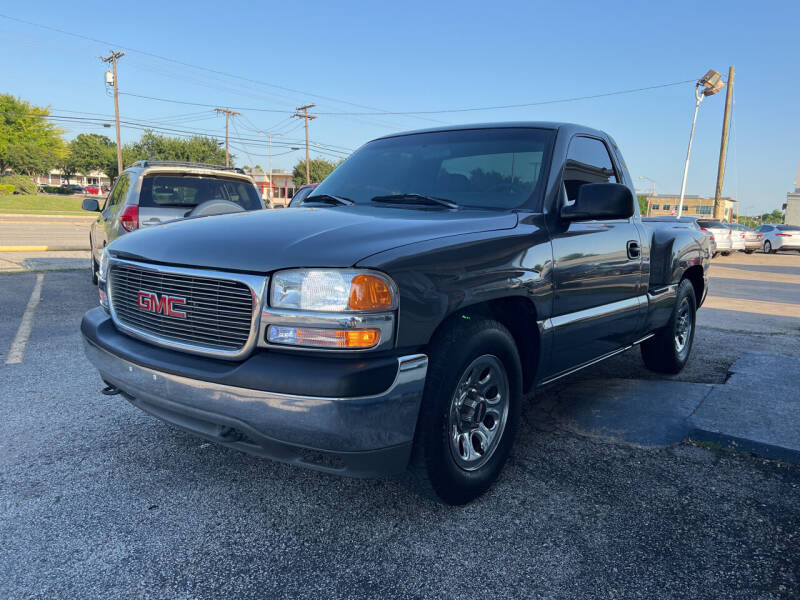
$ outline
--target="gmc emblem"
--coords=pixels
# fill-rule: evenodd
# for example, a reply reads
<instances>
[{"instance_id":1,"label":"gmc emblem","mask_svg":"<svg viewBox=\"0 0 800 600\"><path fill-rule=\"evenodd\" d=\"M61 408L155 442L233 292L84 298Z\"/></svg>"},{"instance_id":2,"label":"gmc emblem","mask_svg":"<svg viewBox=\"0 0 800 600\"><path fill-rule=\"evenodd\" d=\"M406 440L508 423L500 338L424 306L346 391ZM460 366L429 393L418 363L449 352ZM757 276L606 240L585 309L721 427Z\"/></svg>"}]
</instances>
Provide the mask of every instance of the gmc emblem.
<instances>
[{"instance_id":1,"label":"gmc emblem","mask_svg":"<svg viewBox=\"0 0 800 600\"><path fill-rule=\"evenodd\" d=\"M164 294L160 296L154 292L144 291L139 291L137 295L137 304L139 309L150 312L159 313L169 316L182 318L186 318L186 313L174 307L187 304L185 298Z\"/></svg>"}]
</instances>

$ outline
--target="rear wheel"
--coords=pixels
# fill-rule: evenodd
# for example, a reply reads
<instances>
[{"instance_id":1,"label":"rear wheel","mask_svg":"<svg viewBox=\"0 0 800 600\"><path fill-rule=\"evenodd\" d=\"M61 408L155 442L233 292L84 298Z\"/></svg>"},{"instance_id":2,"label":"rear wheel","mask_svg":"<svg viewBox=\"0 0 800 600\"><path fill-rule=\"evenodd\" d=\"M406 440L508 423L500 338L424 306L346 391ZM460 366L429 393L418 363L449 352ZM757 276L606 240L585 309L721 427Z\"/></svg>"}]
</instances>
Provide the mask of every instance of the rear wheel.
<instances>
[{"instance_id":1,"label":"rear wheel","mask_svg":"<svg viewBox=\"0 0 800 600\"><path fill-rule=\"evenodd\" d=\"M513 445L520 414L522 373L519 355L512 336L501 323L488 319L468 319L456 321L439 334L430 347L430 365L421 408L410 471L421 491L448 504L465 504L485 492L493 483L502 469Z\"/></svg>"},{"instance_id":2,"label":"rear wheel","mask_svg":"<svg viewBox=\"0 0 800 600\"><path fill-rule=\"evenodd\" d=\"M685 279L679 285L675 304L672 315L666 326L656 332L654 336L641 344L641 352L645 364L650 370L662 373L673 374L679 373L683 368L688 360L692 348L695 329L696 315L696 300L693 286L689 280Z\"/></svg>"},{"instance_id":3,"label":"rear wheel","mask_svg":"<svg viewBox=\"0 0 800 600\"><path fill-rule=\"evenodd\" d=\"M721 256L729 256L730 254L730 252L728 251L724 251L720 253L723 255Z\"/></svg>"},{"instance_id":4,"label":"rear wheel","mask_svg":"<svg viewBox=\"0 0 800 600\"><path fill-rule=\"evenodd\" d=\"M773 253L774 253L771 242L768 240L764 242L763 252L768 254Z\"/></svg>"},{"instance_id":5,"label":"rear wheel","mask_svg":"<svg viewBox=\"0 0 800 600\"><path fill-rule=\"evenodd\" d=\"M746 249L745 252L747 254L752 254L754 251L754 249Z\"/></svg>"}]
</instances>

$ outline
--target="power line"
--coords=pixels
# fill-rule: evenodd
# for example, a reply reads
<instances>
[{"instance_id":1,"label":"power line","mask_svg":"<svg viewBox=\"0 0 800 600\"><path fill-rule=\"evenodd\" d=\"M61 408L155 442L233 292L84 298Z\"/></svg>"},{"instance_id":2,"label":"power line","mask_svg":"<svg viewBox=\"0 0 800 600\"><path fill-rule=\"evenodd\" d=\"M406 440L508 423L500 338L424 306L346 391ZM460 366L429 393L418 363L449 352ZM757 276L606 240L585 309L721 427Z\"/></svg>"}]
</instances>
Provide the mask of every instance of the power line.
<instances>
[{"instance_id":1,"label":"power line","mask_svg":"<svg viewBox=\"0 0 800 600\"><path fill-rule=\"evenodd\" d=\"M464 108L414 111L368 112L326 112L318 111L318 115L335 116L358 116L405 115L436 114L455 113L520 108L570 102L639 92L691 83L697 83L695 79L676 82L611 92L575 97L525 103L504 105Z\"/></svg>"},{"instance_id":2,"label":"power line","mask_svg":"<svg viewBox=\"0 0 800 600\"><path fill-rule=\"evenodd\" d=\"M228 73L223 71L189 63L142 50L109 42L88 36L42 24L0 13L0 17L23 24L56 32L65 35L105 45L117 46L131 52L187 67L264 86L333 102L371 110L381 110L374 107L326 96L268 83L239 75Z\"/></svg>"}]
</instances>

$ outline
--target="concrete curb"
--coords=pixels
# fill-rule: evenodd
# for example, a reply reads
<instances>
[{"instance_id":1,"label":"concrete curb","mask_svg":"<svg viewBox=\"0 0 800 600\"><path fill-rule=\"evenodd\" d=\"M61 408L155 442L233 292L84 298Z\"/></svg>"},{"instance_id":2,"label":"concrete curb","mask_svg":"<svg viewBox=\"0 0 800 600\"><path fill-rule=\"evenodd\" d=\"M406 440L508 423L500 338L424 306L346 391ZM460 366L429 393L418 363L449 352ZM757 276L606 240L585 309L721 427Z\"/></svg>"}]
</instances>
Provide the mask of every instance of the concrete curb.
<instances>
[{"instance_id":1,"label":"concrete curb","mask_svg":"<svg viewBox=\"0 0 800 600\"><path fill-rule=\"evenodd\" d=\"M0 246L0 252L37 252L60 251L89 251L89 248L81 245L50 246L42 245L21 245L17 246Z\"/></svg>"},{"instance_id":2,"label":"concrete curb","mask_svg":"<svg viewBox=\"0 0 800 600\"><path fill-rule=\"evenodd\" d=\"M730 450L750 453L763 458L782 461L796 464L800 464L800 451L782 446L745 438L738 437L720 432L697 428L692 428L688 435L688 439L697 442L715 444Z\"/></svg>"}]
</instances>

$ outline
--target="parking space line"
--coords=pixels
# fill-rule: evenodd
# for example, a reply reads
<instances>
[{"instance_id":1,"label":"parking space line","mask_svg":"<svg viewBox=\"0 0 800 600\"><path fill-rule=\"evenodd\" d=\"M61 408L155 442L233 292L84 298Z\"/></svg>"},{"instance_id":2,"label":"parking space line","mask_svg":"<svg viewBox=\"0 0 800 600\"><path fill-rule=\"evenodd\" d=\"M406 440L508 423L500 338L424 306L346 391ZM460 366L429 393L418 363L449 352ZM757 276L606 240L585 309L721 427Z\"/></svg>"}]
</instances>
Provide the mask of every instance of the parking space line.
<instances>
[{"instance_id":1,"label":"parking space line","mask_svg":"<svg viewBox=\"0 0 800 600\"><path fill-rule=\"evenodd\" d=\"M714 265L709 272L710 278L722 278L746 280L757 282L761 282L765 281L770 282L800 284L800 275L784 273L777 273L758 271L754 271Z\"/></svg>"},{"instance_id":2,"label":"parking space line","mask_svg":"<svg viewBox=\"0 0 800 600\"><path fill-rule=\"evenodd\" d=\"M765 301L751 300L717 296L708 296L702 307L731 311L754 313L763 315L780 316L800 318L800 304Z\"/></svg>"},{"instance_id":3,"label":"parking space line","mask_svg":"<svg viewBox=\"0 0 800 600\"><path fill-rule=\"evenodd\" d=\"M26 346L32 330L35 310L40 301L44 274L41 273L37 275L35 284L18 329L9 351L5 364L20 364L23 360Z\"/></svg>"}]
</instances>

